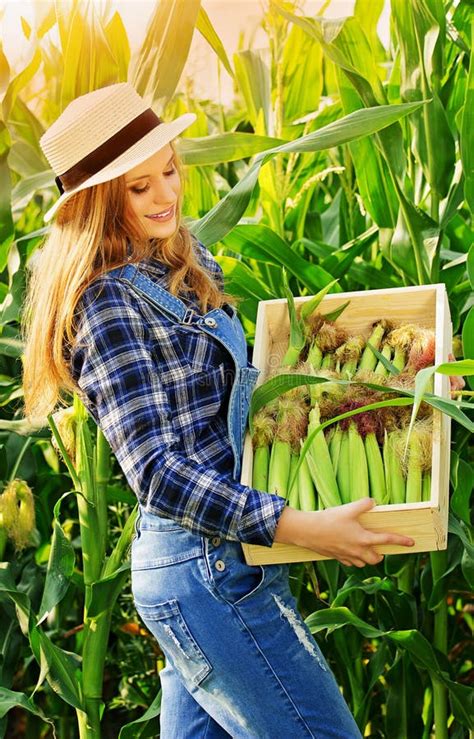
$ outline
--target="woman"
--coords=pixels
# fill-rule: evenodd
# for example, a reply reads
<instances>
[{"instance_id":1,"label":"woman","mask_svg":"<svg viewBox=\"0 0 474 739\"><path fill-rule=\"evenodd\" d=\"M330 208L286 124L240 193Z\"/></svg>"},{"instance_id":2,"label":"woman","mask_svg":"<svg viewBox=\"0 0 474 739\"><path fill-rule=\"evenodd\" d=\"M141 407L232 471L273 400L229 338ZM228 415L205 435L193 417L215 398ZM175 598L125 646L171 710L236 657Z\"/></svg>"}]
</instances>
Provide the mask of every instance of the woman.
<instances>
[{"instance_id":1,"label":"woman","mask_svg":"<svg viewBox=\"0 0 474 739\"><path fill-rule=\"evenodd\" d=\"M249 566L244 562L241 541L269 546L275 541L302 545L351 565L377 564L383 558L373 547L387 542L410 546L413 541L403 535L370 533L358 523L358 516L374 505L367 499L328 510L308 513L289 509L282 498L239 484L240 458L250 395L259 372L248 360L244 334L230 296L222 292L222 271L210 252L192 237L181 219L183 194L181 166L172 140L196 118L190 113L164 124L127 82L99 89L73 101L43 136L40 143L55 173L61 196L44 218L56 217L31 277L27 303L30 319L24 359L25 409L29 418L44 417L58 403L60 387L78 393L106 437L141 507L132 549L132 589L137 610L166 655L166 668L159 673L162 687L161 736L165 739L184 737L361 737L318 645L298 613L288 583L288 565Z\"/></svg>"}]
</instances>

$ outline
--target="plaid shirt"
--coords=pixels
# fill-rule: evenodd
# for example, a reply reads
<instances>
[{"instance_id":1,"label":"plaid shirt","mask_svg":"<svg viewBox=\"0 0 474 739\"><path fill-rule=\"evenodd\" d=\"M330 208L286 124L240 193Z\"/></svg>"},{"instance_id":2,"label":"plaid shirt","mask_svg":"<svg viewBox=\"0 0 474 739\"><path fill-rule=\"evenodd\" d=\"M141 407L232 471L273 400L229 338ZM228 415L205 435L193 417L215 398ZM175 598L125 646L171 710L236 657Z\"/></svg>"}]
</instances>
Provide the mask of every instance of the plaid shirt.
<instances>
[{"instance_id":1,"label":"plaid shirt","mask_svg":"<svg viewBox=\"0 0 474 739\"><path fill-rule=\"evenodd\" d=\"M219 535L230 540L271 546L279 517L285 505L284 498L258 491L235 480L229 470L233 470L233 456L226 422L227 404L233 377L234 361L218 340L197 329L175 323L125 283L104 273L86 289L77 307L79 326L71 356L71 370L79 389L78 394L106 438L130 486L143 506L150 512L174 520L193 533L208 537ZM140 263L140 270L162 287L167 288L167 267L156 260L148 259ZM219 284L223 284L222 269L208 250L200 243L195 243L198 259ZM179 296L199 311L195 300Z\"/></svg>"}]
</instances>

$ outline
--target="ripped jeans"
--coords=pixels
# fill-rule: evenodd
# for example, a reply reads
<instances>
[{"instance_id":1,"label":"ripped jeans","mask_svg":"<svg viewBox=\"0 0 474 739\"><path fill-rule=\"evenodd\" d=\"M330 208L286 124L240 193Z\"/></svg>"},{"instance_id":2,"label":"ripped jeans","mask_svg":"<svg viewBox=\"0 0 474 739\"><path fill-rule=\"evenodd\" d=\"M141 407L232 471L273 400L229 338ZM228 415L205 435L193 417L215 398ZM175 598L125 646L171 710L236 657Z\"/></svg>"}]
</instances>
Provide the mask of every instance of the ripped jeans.
<instances>
[{"instance_id":1,"label":"ripped jeans","mask_svg":"<svg viewBox=\"0 0 474 739\"><path fill-rule=\"evenodd\" d=\"M192 534L171 520L147 513L141 506L132 546L132 591L137 611L148 629L155 636L166 658L166 666L160 673L162 700L160 719L160 739L214 739L226 737L269 739L301 739L308 737L348 739L361 739L361 734L342 696L335 679L317 643L298 612L288 584L289 565L247 565L240 543L214 537L210 539Z\"/></svg>"}]
</instances>

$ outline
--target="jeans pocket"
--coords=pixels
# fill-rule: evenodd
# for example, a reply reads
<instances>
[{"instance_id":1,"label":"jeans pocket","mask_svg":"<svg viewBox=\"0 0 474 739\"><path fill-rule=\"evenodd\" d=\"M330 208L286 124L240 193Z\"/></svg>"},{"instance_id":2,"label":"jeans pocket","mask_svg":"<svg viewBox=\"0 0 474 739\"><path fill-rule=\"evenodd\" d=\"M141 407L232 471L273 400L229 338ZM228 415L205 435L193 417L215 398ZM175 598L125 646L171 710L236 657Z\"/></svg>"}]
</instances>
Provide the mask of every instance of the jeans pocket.
<instances>
[{"instance_id":1,"label":"jeans pocket","mask_svg":"<svg viewBox=\"0 0 474 739\"><path fill-rule=\"evenodd\" d=\"M172 599L165 602L149 605L135 603L136 608L144 623L157 640L164 653L173 666L183 677L187 681L199 686L212 670L212 666L194 638L182 614L177 599Z\"/></svg>"},{"instance_id":2,"label":"jeans pocket","mask_svg":"<svg viewBox=\"0 0 474 739\"><path fill-rule=\"evenodd\" d=\"M241 544L236 542L225 541L223 549L212 554L212 560L218 555L224 564L224 568L218 577L214 576L214 580L221 596L229 603L234 606L238 606L251 599L267 585L267 581L272 573L272 569L261 565L250 565L246 563ZM211 566L213 570L217 569L217 562L211 561Z\"/></svg>"}]
</instances>

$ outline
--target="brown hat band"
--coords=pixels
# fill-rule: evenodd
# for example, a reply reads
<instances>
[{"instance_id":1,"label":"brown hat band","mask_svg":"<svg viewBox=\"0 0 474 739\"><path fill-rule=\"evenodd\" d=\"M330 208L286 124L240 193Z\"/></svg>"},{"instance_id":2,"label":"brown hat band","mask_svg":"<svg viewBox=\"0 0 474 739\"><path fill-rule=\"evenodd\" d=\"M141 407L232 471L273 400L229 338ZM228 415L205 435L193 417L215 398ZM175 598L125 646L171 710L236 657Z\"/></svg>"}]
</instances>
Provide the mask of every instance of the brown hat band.
<instances>
[{"instance_id":1,"label":"brown hat band","mask_svg":"<svg viewBox=\"0 0 474 739\"><path fill-rule=\"evenodd\" d=\"M56 177L55 181L61 194L75 189L95 174L103 169L157 126L163 122L161 118L155 114L152 109L147 109L98 147L92 151L61 175Z\"/></svg>"}]
</instances>

